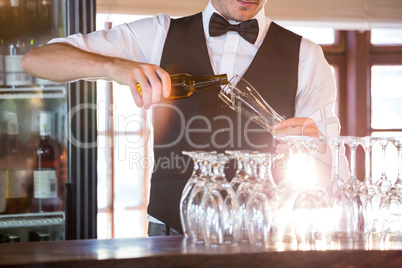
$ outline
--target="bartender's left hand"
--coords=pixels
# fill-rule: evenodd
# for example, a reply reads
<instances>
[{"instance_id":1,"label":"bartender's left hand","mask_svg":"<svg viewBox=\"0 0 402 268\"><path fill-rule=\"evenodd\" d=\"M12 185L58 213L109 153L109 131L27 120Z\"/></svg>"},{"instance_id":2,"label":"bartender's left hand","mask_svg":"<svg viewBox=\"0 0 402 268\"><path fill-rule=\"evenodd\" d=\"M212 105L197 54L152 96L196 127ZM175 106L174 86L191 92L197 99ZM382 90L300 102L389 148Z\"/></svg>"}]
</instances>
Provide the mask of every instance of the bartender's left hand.
<instances>
[{"instance_id":1,"label":"bartender's left hand","mask_svg":"<svg viewBox=\"0 0 402 268\"><path fill-rule=\"evenodd\" d=\"M273 126L273 129L277 131L276 136L284 136L299 135L315 137L319 137L323 136L319 130L313 119L309 118L301 117L299 118L292 118L284 120ZM286 144L278 144L276 147L276 153L281 154L288 156L289 150L289 146Z\"/></svg>"}]
</instances>

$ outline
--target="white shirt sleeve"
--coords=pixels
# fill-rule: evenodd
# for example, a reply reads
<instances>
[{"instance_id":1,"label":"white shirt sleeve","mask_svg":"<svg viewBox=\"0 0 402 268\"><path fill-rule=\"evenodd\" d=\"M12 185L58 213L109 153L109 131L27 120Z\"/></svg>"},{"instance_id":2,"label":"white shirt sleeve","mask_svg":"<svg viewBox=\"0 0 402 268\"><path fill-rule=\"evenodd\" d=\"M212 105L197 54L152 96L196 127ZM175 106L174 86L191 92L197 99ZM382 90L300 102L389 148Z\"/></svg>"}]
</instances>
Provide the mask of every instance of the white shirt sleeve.
<instances>
[{"instance_id":1,"label":"white shirt sleeve","mask_svg":"<svg viewBox=\"0 0 402 268\"><path fill-rule=\"evenodd\" d=\"M340 123L338 118L335 113L335 108L337 104L337 95L336 82L330 66L326 60L320 46L305 38L302 38L300 49L299 70L298 86L295 103L295 117L305 117L312 118L323 135L329 137L335 137L340 135ZM343 180L349 179L349 169L348 162L345 155L345 149L342 145L340 148L339 169L340 175ZM335 152L334 147L330 146L330 151L323 154L316 154L317 158L332 166L334 173L335 165L334 167Z\"/></svg>"},{"instance_id":2,"label":"white shirt sleeve","mask_svg":"<svg viewBox=\"0 0 402 268\"><path fill-rule=\"evenodd\" d=\"M321 47L307 39L303 38L302 39L300 50L298 88L295 103L295 117L308 117L314 119L319 129L324 136L339 136L339 121L335 113L335 107L337 99L337 92L335 79L331 69L325 58Z\"/></svg>"},{"instance_id":3,"label":"white shirt sleeve","mask_svg":"<svg viewBox=\"0 0 402 268\"><path fill-rule=\"evenodd\" d=\"M63 38L55 38L48 43L53 43L60 42L72 45L84 50L103 55L117 57L131 60L155 64L159 64L161 57L167 33L170 23L170 17L166 14L160 14L152 17L143 19L129 23L125 23L114 27L109 31L101 30L90 33L86 35L76 34Z\"/></svg>"}]
</instances>

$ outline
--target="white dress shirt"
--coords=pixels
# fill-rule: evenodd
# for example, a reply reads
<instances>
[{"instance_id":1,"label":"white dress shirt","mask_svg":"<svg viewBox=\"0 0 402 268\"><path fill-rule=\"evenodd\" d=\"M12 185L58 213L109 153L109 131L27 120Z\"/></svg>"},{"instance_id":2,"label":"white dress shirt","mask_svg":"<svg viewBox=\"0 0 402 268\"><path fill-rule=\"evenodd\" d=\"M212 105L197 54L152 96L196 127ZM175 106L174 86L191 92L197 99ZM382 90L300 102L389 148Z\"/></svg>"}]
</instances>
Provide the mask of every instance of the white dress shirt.
<instances>
[{"instance_id":1,"label":"white dress shirt","mask_svg":"<svg viewBox=\"0 0 402 268\"><path fill-rule=\"evenodd\" d=\"M50 42L64 42L95 53L159 65L161 58L165 41L169 28L171 18L166 14L159 14L152 17L117 26L108 31L104 30L97 31L86 35L78 34L63 38L54 39ZM321 47L306 38L302 38L300 47L297 94L295 100L295 117L308 117L313 119L321 132L325 136L338 136L340 132L339 120L334 112L337 98L337 91L334 77L329 65L324 57ZM265 17L265 11L263 7L254 18L257 19L260 31L254 45L245 40L236 32L230 32L217 37L210 37L209 32L209 20L214 12L219 14L210 1L202 14L204 32L212 67L215 74L227 74L229 78L236 74L243 76L255 56L267 33L271 22L269 18ZM341 177L348 178L348 170L347 163L342 151L340 163Z\"/></svg>"}]
</instances>

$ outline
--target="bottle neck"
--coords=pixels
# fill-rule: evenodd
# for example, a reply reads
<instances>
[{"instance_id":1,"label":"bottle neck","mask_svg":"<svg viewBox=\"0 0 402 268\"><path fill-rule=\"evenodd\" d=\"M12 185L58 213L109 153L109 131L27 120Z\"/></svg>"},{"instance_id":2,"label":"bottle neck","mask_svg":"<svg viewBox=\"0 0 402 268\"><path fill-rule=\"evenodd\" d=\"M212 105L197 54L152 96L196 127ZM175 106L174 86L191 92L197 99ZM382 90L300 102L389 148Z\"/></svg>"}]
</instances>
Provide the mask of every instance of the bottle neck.
<instances>
[{"instance_id":1,"label":"bottle neck","mask_svg":"<svg viewBox=\"0 0 402 268\"><path fill-rule=\"evenodd\" d=\"M194 79L193 86L196 92L197 91L203 90L209 88L217 86L229 84L228 83L227 75L225 74L223 75L216 75L201 77Z\"/></svg>"},{"instance_id":2,"label":"bottle neck","mask_svg":"<svg viewBox=\"0 0 402 268\"><path fill-rule=\"evenodd\" d=\"M40 135L40 140L43 141L49 141L50 139L50 135Z\"/></svg>"}]
</instances>

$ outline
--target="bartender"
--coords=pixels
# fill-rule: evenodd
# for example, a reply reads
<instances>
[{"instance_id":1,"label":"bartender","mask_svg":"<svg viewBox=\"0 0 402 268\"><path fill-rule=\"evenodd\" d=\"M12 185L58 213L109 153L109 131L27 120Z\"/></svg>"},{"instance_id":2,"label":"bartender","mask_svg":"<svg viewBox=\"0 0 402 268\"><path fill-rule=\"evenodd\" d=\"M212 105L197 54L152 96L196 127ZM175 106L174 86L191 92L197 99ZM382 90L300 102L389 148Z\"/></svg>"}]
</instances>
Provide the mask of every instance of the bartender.
<instances>
[{"instance_id":1,"label":"bartender","mask_svg":"<svg viewBox=\"0 0 402 268\"><path fill-rule=\"evenodd\" d=\"M107 79L129 86L136 105L146 109L153 108L155 170L152 174L150 200L148 209L149 235L163 235L178 234L182 232L179 213L179 203L182 190L192 172L191 168L184 168L177 159L187 161L180 151L187 150L215 150L250 149L265 152L284 152L289 149L283 144L276 145L270 134L264 132L255 125L247 123L222 103L217 96L217 90L209 89L195 94L189 98L158 103L169 96L171 87L170 74L185 73L196 75L227 74L229 78L237 74L252 84L266 101L282 116L286 119L274 127L282 132L278 135L338 136L340 131L339 120L333 112L337 95L334 77L320 47L311 41L283 28L265 16L265 5L268 0L210 0L203 12L174 20L166 14L161 14L127 24L117 26L108 31L102 30L85 35L79 34L53 40L47 45L30 50L23 59L22 66L26 72L36 77L61 82L67 82L82 79ZM327 153L323 160L330 173L331 165L331 154ZM169 159L176 160L164 165L156 165ZM142 96L137 91L137 83L142 87Z\"/></svg>"}]
</instances>

